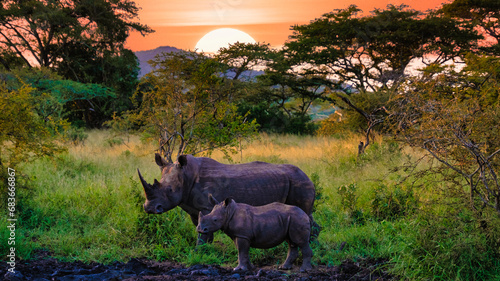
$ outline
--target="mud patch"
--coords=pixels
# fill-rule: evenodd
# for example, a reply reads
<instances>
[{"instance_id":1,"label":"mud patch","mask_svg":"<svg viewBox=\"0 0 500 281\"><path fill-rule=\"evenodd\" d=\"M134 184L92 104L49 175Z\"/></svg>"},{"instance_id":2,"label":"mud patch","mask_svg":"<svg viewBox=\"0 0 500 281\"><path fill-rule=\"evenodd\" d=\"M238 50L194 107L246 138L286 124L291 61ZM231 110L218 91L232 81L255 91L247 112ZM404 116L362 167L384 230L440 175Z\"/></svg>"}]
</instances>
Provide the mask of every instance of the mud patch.
<instances>
[{"instance_id":1,"label":"mud patch","mask_svg":"<svg viewBox=\"0 0 500 281\"><path fill-rule=\"evenodd\" d=\"M95 263L87 264L80 262L63 262L47 256L32 260L17 262L14 274L7 271L8 265L4 262L0 262L0 279L7 280L24 280L43 281L50 280L63 281L126 280L130 281L141 280L263 280L373 280L381 281L398 279L389 274L383 269L387 267L387 261L382 259L366 259L356 262L347 260L338 266L330 266L318 265L309 273L298 273L299 266L290 271L280 271L272 266L266 266L256 269L252 272L233 272L232 269L218 266L202 265L196 265L188 267L172 262L160 262L144 259L132 259L126 263L117 262L109 265Z\"/></svg>"}]
</instances>

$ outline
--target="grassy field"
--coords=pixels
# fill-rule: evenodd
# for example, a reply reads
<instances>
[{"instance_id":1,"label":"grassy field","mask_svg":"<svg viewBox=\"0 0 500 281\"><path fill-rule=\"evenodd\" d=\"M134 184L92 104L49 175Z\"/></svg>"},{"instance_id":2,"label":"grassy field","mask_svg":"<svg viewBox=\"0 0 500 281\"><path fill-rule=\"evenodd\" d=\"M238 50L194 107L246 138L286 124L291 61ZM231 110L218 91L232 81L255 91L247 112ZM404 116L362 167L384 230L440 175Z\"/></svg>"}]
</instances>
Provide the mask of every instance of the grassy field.
<instances>
[{"instance_id":1,"label":"grassy field","mask_svg":"<svg viewBox=\"0 0 500 281\"><path fill-rule=\"evenodd\" d=\"M357 157L357 147L360 137L351 134L340 139L328 137L261 135L256 141L244 144L242 151L230 160L224 158L222 154L215 153L210 156L224 163L240 163L258 160L274 163L289 163L300 167L315 183L319 192L314 217L323 228L318 240L313 245L313 264L337 264L346 259L385 258L389 261L385 266L403 279L416 280L496 280L500 278L499 240L500 222L494 215L488 217L487 228L475 220L473 213L446 204L437 206L430 203L435 200L434 186L416 189L410 182L428 180L424 178L398 184L406 173L393 171L407 160L419 156L419 152L408 149L401 149L395 144L378 138L362 157ZM139 168L148 182L161 175L154 161L155 144L142 143L138 136L116 137L106 131L91 131L84 143L69 147L68 152L53 159L45 159L24 165L22 172L27 176L17 181L24 187L17 190L19 227L17 231L16 251L21 258L28 259L39 249L48 250L60 259L104 262L125 261L133 257L145 257L160 260L171 260L190 264L203 263L236 266L237 252L231 240L222 233L217 233L214 243L195 251L196 232L188 216L178 208L161 215L146 215L142 209L145 197L135 169ZM267 250L251 249L251 259L255 264L282 263L286 255L286 244ZM9 237L8 229L3 228L0 232L3 238ZM5 242L0 247L3 254L8 252L7 246ZM8 223L2 218L3 225Z\"/></svg>"}]
</instances>

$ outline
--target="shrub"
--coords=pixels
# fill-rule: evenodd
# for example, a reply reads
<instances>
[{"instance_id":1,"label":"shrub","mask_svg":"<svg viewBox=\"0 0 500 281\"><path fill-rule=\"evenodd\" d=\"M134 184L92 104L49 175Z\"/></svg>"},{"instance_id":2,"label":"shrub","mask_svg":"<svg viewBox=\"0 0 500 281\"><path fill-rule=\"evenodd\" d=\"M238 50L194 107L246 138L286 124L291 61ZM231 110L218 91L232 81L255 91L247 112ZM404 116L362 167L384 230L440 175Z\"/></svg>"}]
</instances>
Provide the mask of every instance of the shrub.
<instances>
[{"instance_id":1,"label":"shrub","mask_svg":"<svg viewBox=\"0 0 500 281\"><path fill-rule=\"evenodd\" d=\"M413 212L416 208L418 204L418 201L411 189L406 190L402 187L398 186L391 188L383 184L381 184L373 189L373 198L370 203L371 212L373 217L382 220L398 218L405 216Z\"/></svg>"},{"instance_id":2,"label":"shrub","mask_svg":"<svg viewBox=\"0 0 500 281\"><path fill-rule=\"evenodd\" d=\"M486 234L474 218L473 214L466 210L461 211L448 209L444 215L433 212L421 213L419 218L411 228L407 228L402 235L411 241L406 241L406 249L400 252L402 260L398 261L397 264L406 264L405 279L440 280L497 280L500 267L500 253L498 247L498 241L491 243L488 239Z\"/></svg>"},{"instance_id":3,"label":"shrub","mask_svg":"<svg viewBox=\"0 0 500 281\"><path fill-rule=\"evenodd\" d=\"M353 184L340 186L337 191L340 197L341 201L341 206L344 211L346 211L354 223L364 223L364 215L361 209L357 207L357 203L358 197L356 193L358 187L354 182Z\"/></svg>"},{"instance_id":4,"label":"shrub","mask_svg":"<svg viewBox=\"0 0 500 281\"><path fill-rule=\"evenodd\" d=\"M313 211L317 210L317 207L325 202L325 200L329 200L328 196L325 196L323 187L320 183L320 177L318 173L315 172L311 174L310 178L313 183L315 187L316 193L314 207Z\"/></svg>"}]
</instances>

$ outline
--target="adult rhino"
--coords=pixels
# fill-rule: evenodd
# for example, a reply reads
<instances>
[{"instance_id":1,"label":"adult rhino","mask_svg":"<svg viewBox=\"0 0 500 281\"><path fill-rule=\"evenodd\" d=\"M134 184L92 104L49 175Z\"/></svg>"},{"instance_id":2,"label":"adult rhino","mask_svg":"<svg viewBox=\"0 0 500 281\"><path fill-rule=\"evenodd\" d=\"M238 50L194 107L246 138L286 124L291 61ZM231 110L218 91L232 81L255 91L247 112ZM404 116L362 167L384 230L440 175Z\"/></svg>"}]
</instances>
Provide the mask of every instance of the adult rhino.
<instances>
[{"instance_id":1,"label":"adult rhino","mask_svg":"<svg viewBox=\"0 0 500 281\"><path fill-rule=\"evenodd\" d=\"M176 163L170 163L158 154L155 154L155 160L162 173L160 181L154 180L153 185L146 183L138 168L138 173L146 195L146 201L143 207L146 213L153 214L160 214L179 206L189 214L195 227L197 226L199 212L205 215L211 212L213 205L208 199L210 194L219 201L230 197L239 203L243 203L254 206L260 206L276 202L298 206L309 216L313 232L311 236L316 237L319 233L319 227L314 221L311 215L315 198L315 189L314 185L304 172L295 166L286 164L279 165L262 162L254 162L242 164L227 165L205 157L195 157L191 155L183 155L179 156ZM198 239L198 243L209 242L213 241L213 233L202 233Z\"/></svg>"}]
</instances>

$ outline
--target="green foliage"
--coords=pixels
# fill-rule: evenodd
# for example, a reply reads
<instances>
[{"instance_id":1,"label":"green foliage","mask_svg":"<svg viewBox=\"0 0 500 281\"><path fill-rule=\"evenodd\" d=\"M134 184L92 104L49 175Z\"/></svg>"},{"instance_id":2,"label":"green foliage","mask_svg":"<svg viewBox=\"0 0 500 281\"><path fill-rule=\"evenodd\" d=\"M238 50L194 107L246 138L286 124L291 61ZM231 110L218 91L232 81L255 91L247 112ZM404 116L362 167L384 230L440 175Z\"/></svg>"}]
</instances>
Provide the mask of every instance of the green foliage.
<instances>
[{"instance_id":1,"label":"green foliage","mask_svg":"<svg viewBox=\"0 0 500 281\"><path fill-rule=\"evenodd\" d=\"M419 203L412 189L406 189L403 187L397 186L393 188L389 188L387 185L380 184L373 189L373 198L370 203L371 211L373 217L380 220L395 219L411 215L417 208Z\"/></svg>"},{"instance_id":2,"label":"green foliage","mask_svg":"<svg viewBox=\"0 0 500 281\"><path fill-rule=\"evenodd\" d=\"M13 168L23 162L27 162L46 155L52 156L56 153L65 150L60 145L55 143L54 140L61 137L69 124L65 121L57 116L44 116L38 113L36 106L42 104L47 100L45 95L37 96L33 95L34 89L25 85L19 89L9 91L3 83L0 87L0 164Z\"/></svg>"},{"instance_id":3,"label":"green foliage","mask_svg":"<svg viewBox=\"0 0 500 281\"><path fill-rule=\"evenodd\" d=\"M88 128L101 127L104 122L111 119L115 112L120 113L133 108L131 98L139 82L138 78L139 68L137 59L134 53L126 49L114 52L105 51L101 57L97 54L88 55L78 52L78 56L81 56L81 61L76 62L72 61L66 61L64 62L72 65L62 65L58 67L57 72L67 79L81 82L82 85L99 85L100 89L95 88L90 91L96 94L92 99L76 99L71 108L72 119L80 119L80 125ZM72 57L76 60L76 55Z\"/></svg>"},{"instance_id":4,"label":"green foliage","mask_svg":"<svg viewBox=\"0 0 500 281\"><path fill-rule=\"evenodd\" d=\"M120 112L132 108L130 98L138 82L138 62L134 53L123 47L130 31L139 31L144 35L153 31L148 27L133 20L138 16L138 9L134 1L124 0L111 1L103 0L73 1L51 1L34 0L30 1L3 1L0 5L0 50L0 62L5 70L12 71L19 67L30 69L41 67L49 68L58 73L63 78L56 82L62 85L39 85L60 88L67 93L80 94L96 94L82 99L72 99L71 108L67 105L66 111L70 111L73 125L79 120L78 126L86 126L87 128L100 127L104 121L109 120L114 111ZM103 93L103 89L108 92L111 88L115 94ZM75 89L79 87L91 87L91 89ZM75 81L71 86L69 80ZM31 81L37 83L44 81Z\"/></svg>"},{"instance_id":5,"label":"green foliage","mask_svg":"<svg viewBox=\"0 0 500 281\"><path fill-rule=\"evenodd\" d=\"M105 101L113 100L116 96L115 92L111 89L100 84L84 83L63 79L48 68L30 69L23 68L0 74L5 82L8 89L19 89L27 85L33 88L32 95L38 99L35 105L36 111L41 117L45 119L51 116L55 118L64 118L71 122L73 126L80 127L94 125L101 122L102 115L105 115L105 109L99 106Z\"/></svg>"},{"instance_id":6,"label":"green foliage","mask_svg":"<svg viewBox=\"0 0 500 281\"><path fill-rule=\"evenodd\" d=\"M89 136L88 135L83 128L79 128L74 126L71 126L66 132L65 134L68 140L72 142L74 144L83 144L87 138Z\"/></svg>"},{"instance_id":7,"label":"green foliage","mask_svg":"<svg viewBox=\"0 0 500 281\"><path fill-rule=\"evenodd\" d=\"M421 78L411 78L402 87L402 91L394 99L392 109L394 132L400 140L412 146L424 148L430 156L441 163L431 168L432 172L442 176L443 181L451 183L450 196L466 199L470 201L470 208L479 210L485 207L492 207L500 214L500 182L498 181L500 144L498 137L499 129L497 125L500 119L498 77L500 73L500 60L495 57L467 56L466 60L467 66L459 72L449 69L432 67L437 73L427 69L426 75Z\"/></svg>"},{"instance_id":8,"label":"green foliage","mask_svg":"<svg viewBox=\"0 0 500 281\"><path fill-rule=\"evenodd\" d=\"M356 184L351 184L338 187L337 192L340 197L340 204L343 210L346 211L354 223L364 223L364 216L363 212L357 205L358 200L358 196L356 192L358 188Z\"/></svg>"},{"instance_id":9,"label":"green foliage","mask_svg":"<svg viewBox=\"0 0 500 281\"><path fill-rule=\"evenodd\" d=\"M48 1L35 0L31 1L3 1L0 7L0 26L2 41L2 49L7 49L21 58L26 66L37 65L64 69L66 73L60 73L67 78L72 77L82 70L82 66L91 65L84 60L107 55L106 51L114 52L122 49L130 31L134 30L146 34L153 31L148 27L133 21L138 15L138 9L134 2L126 0L112 1L99 0L81 1ZM8 69L12 67L5 58L0 61Z\"/></svg>"},{"instance_id":10,"label":"green foliage","mask_svg":"<svg viewBox=\"0 0 500 281\"><path fill-rule=\"evenodd\" d=\"M234 90L240 114L248 114L248 120L255 120L260 126L260 131L274 133L313 134L316 128L308 112L312 104L320 94L320 85L309 83L307 79L302 78L293 73L289 73L290 65L282 52L270 49L268 45L256 44L236 44L222 50L216 58L227 67L225 76L234 79L230 82L235 86ZM262 68L263 64L267 66L265 73L252 78L244 76L252 72L252 67Z\"/></svg>"},{"instance_id":11,"label":"green foliage","mask_svg":"<svg viewBox=\"0 0 500 281\"><path fill-rule=\"evenodd\" d=\"M238 103L238 112L241 114L247 114L246 117L249 120L254 120L259 126L259 131L268 133L291 134L299 135L306 134L313 135L317 129L317 125L311 119L310 115L306 114L293 113L290 115L286 114L279 106L272 102L261 101L255 102L248 100L244 100L244 99Z\"/></svg>"},{"instance_id":12,"label":"green foliage","mask_svg":"<svg viewBox=\"0 0 500 281\"><path fill-rule=\"evenodd\" d=\"M326 201L330 199L329 196L325 195L324 187L323 186L320 181L320 177L318 173L316 172L315 172L310 175L310 178L313 183L315 187L316 193L314 205L314 211L317 210L318 206L324 204L325 202Z\"/></svg>"},{"instance_id":13,"label":"green foliage","mask_svg":"<svg viewBox=\"0 0 500 281\"><path fill-rule=\"evenodd\" d=\"M399 268L407 279L430 280L498 280L500 264L499 260L498 241L491 243L472 215L466 210L459 211L448 209L446 215L433 212L424 213L407 228L402 231L407 240L405 248L396 259L397 268L401 264L406 264L406 269Z\"/></svg>"},{"instance_id":14,"label":"green foliage","mask_svg":"<svg viewBox=\"0 0 500 281\"><path fill-rule=\"evenodd\" d=\"M335 10L307 24L292 26L293 32L283 51L289 65L287 73L299 74L301 78L290 79L284 84L291 85L323 85L318 93L302 91L304 96L318 98L329 101L346 112L348 124L338 124L334 122L324 122L325 128L320 130L322 135L330 131L334 133L346 127L365 132L365 139L359 150L360 155L370 143L371 130L379 129L385 121L387 101L388 97L404 77L405 70L413 59L433 59L435 63L439 64L463 55L476 44L479 37L473 29L459 26L458 22L449 18L441 18L431 14L426 14L410 9L405 5L395 6L389 4L385 10L376 9L368 16L359 16L361 10L354 4L347 8Z\"/></svg>"},{"instance_id":15,"label":"green foliage","mask_svg":"<svg viewBox=\"0 0 500 281\"><path fill-rule=\"evenodd\" d=\"M23 182L25 176L24 172L21 168L27 163L34 161L35 159L47 156L51 157L65 150L62 141L69 124L64 120L55 116L43 116L39 114L36 105L41 104L47 101L47 97L44 95L37 96L33 95L34 89L28 86L24 86L15 90L8 89L5 84L0 84L0 180L3 192L0 195L0 207L7 210L7 168L15 169L17 177L16 189L19 193L25 186ZM16 193L16 200L25 199ZM3 246L7 246L6 242ZM19 251L26 251L23 249Z\"/></svg>"},{"instance_id":16,"label":"green foliage","mask_svg":"<svg viewBox=\"0 0 500 281\"><path fill-rule=\"evenodd\" d=\"M323 122L322 126L326 126L320 130L324 133L330 130L334 133L343 130L349 130L358 133L364 133L367 138L371 137L376 133L386 133L383 122L388 114L385 107L388 103L391 97L390 91L367 92L365 91L350 93L351 94L338 93L334 96L332 98L341 110L341 117L335 112L329 121Z\"/></svg>"}]
</instances>

